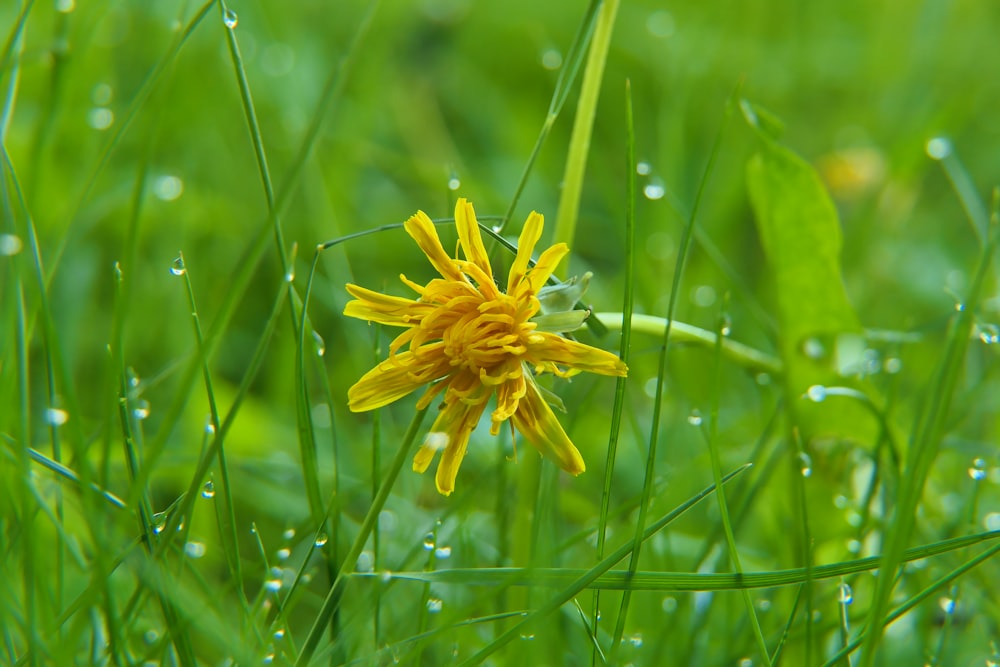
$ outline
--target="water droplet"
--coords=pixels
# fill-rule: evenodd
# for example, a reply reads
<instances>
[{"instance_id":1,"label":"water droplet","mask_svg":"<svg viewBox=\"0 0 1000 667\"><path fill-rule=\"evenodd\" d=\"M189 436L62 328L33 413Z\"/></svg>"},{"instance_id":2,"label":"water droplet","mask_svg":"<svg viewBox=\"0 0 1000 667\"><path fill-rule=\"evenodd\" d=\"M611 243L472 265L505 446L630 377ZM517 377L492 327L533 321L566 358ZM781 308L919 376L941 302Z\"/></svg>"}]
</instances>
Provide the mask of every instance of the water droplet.
<instances>
[{"instance_id":1,"label":"water droplet","mask_svg":"<svg viewBox=\"0 0 1000 667\"><path fill-rule=\"evenodd\" d=\"M182 195L184 187L183 181L179 177L172 175L164 175L155 180L153 186L153 192L157 198L163 201L173 201L177 199Z\"/></svg>"},{"instance_id":2,"label":"water droplet","mask_svg":"<svg viewBox=\"0 0 1000 667\"><path fill-rule=\"evenodd\" d=\"M700 285L692 290L691 295L691 300L696 306L704 308L711 307L716 301L717 296L714 288L709 285Z\"/></svg>"},{"instance_id":3,"label":"water droplet","mask_svg":"<svg viewBox=\"0 0 1000 667\"><path fill-rule=\"evenodd\" d=\"M490 228L494 233L495 234L500 234L503 228L502 225L497 224L499 225L494 225Z\"/></svg>"},{"instance_id":4,"label":"water droplet","mask_svg":"<svg viewBox=\"0 0 1000 667\"><path fill-rule=\"evenodd\" d=\"M729 337L732 332L732 323L729 315L724 315L723 320L719 329L720 335L724 337Z\"/></svg>"},{"instance_id":5,"label":"water droplet","mask_svg":"<svg viewBox=\"0 0 1000 667\"><path fill-rule=\"evenodd\" d=\"M95 107L90 110L87 115L87 119L88 123L93 129L101 131L108 129L114 123L114 113L110 109L103 107Z\"/></svg>"},{"instance_id":6,"label":"water droplet","mask_svg":"<svg viewBox=\"0 0 1000 667\"><path fill-rule=\"evenodd\" d=\"M167 520L166 513L158 513L153 515L153 530L155 534L161 534L165 528Z\"/></svg>"},{"instance_id":7,"label":"water droplet","mask_svg":"<svg viewBox=\"0 0 1000 667\"><path fill-rule=\"evenodd\" d=\"M94 104L100 106L105 106L109 104L113 97L113 89L106 83L98 83L92 88L91 95L91 99Z\"/></svg>"},{"instance_id":8,"label":"water droplet","mask_svg":"<svg viewBox=\"0 0 1000 667\"><path fill-rule=\"evenodd\" d=\"M380 573L380 580L384 585L391 581L393 576L391 571L387 570Z\"/></svg>"},{"instance_id":9,"label":"water droplet","mask_svg":"<svg viewBox=\"0 0 1000 667\"><path fill-rule=\"evenodd\" d=\"M651 166L648 162L644 161L639 161L636 165L636 173L639 175L649 175L651 172Z\"/></svg>"},{"instance_id":10,"label":"water droplet","mask_svg":"<svg viewBox=\"0 0 1000 667\"><path fill-rule=\"evenodd\" d=\"M954 307L955 311L958 312L964 312L965 310L965 306L962 302L957 302Z\"/></svg>"},{"instance_id":11,"label":"water droplet","mask_svg":"<svg viewBox=\"0 0 1000 667\"><path fill-rule=\"evenodd\" d=\"M56 0L55 4L55 8L57 12L64 13L70 13L74 10L76 5L75 0Z\"/></svg>"},{"instance_id":12,"label":"water droplet","mask_svg":"<svg viewBox=\"0 0 1000 667\"><path fill-rule=\"evenodd\" d=\"M356 565L356 571L360 573L367 573L373 570L374 557L371 551L365 550L358 557Z\"/></svg>"},{"instance_id":13,"label":"water droplet","mask_svg":"<svg viewBox=\"0 0 1000 667\"><path fill-rule=\"evenodd\" d=\"M23 243L19 237L14 234L0 234L0 255L5 256L12 256L18 254L23 249Z\"/></svg>"},{"instance_id":14,"label":"water droplet","mask_svg":"<svg viewBox=\"0 0 1000 667\"><path fill-rule=\"evenodd\" d=\"M172 262L169 270L172 275L177 276L183 276L186 272L186 267L184 261L183 256L179 255Z\"/></svg>"},{"instance_id":15,"label":"water droplet","mask_svg":"<svg viewBox=\"0 0 1000 667\"><path fill-rule=\"evenodd\" d=\"M144 633L143 638L146 643L150 645L155 644L159 638L159 633L155 630L150 629Z\"/></svg>"},{"instance_id":16,"label":"water droplet","mask_svg":"<svg viewBox=\"0 0 1000 667\"><path fill-rule=\"evenodd\" d=\"M279 628L274 631L273 636L275 640L280 641L284 639L286 632L284 628Z\"/></svg>"},{"instance_id":17,"label":"water droplet","mask_svg":"<svg viewBox=\"0 0 1000 667\"><path fill-rule=\"evenodd\" d=\"M940 607L944 613L949 614L949 615L954 613L956 608L956 602L953 598L947 597L941 597L938 602Z\"/></svg>"},{"instance_id":18,"label":"water droplet","mask_svg":"<svg viewBox=\"0 0 1000 667\"><path fill-rule=\"evenodd\" d=\"M699 410L693 409L687 418L688 423L693 426L699 426L703 423L703 419L701 415Z\"/></svg>"},{"instance_id":19,"label":"water droplet","mask_svg":"<svg viewBox=\"0 0 1000 667\"><path fill-rule=\"evenodd\" d=\"M275 579L270 579L265 582L264 586L266 590L273 593L277 593L282 587L282 582L280 578Z\"/></svg>"},{"instance_id":20,"label":"water droplet","mask_svg":"<svg viewBox=\"0 0 1000 667\"><path fill-rule=\"evenodd\" d=\"M379 513L378 522L379 530L383 532L390 532L394 531L397 525L397 518L395 513L390 510L383 510Z\"/></svg>"},{"instance_id":21,"label":"water droplet","mask_svg":"<svg viewBox=\"0 0 1000 667\"><path fill-rule=\"evenodd\" d=\"M852 539L848 541L846 547L849 553L854 554L858 554L861 550L862 544L858 539Z\"/></svg>"},{"instance_id":22,"label":"water droplet","mask_svg":"<svg viewBox=\"0 0 1000 667\"><path fill-rule=\"evenodd\" d=\"M849 499L843 494L839 494L834 497L833 502L834 506L839 509L844 509L848 507L850 503Z\"/></svg>"},{"instance_id":23,"label":"water droplet","mask_svg":"<svg viewBox=\"0 0 1000 667\"><path fill-rule=\"evenodd\" d=\"M312 334L316 352L317 355L321 357L325 355L326 349L325 342L321 336L315 331L313 331Z\"/></svg>"},{"instance_id":24,"label":"water droplet","mask_svg":"<svg viewBox=\"0 0 1000 667\"><path fill-rule=\"evenodd\" d=\"M650 35L662 39L667 38L673 35L675 30L675 21L672 15L668 12L664 10L659 10L651 13L646 21L646 28Z\"/></svg>"},{"instance_id":25,"label":"water droplet","mask_svg":"<svg viewBox=\"0 0 1000 667\"><path fill-rule=\"evenodd\" d=\"M450 191L456 191L461 187L461 182L459 178L455 176L449 178L447 185Z\"/></svg>"},{"instance_id":26,"label":"water droplet","mask_svg":"<svg viewBox=\"0 0 1000 667\"><path fill-rule=\"evenodd\" d=\"M800 472L803 477L807 478L811 476L813 471L811 458L806 452L799 452L796 457L800 468Z\"/></svg>"},{"instance_id":27,"label":"water droplet","mask_svg":"<svg viewBox=\"0 0 1000 667\"><path fill-rule=\"evenodd\" d=\"M812 385L807 389L806 396L812 401L818 403L824 401L827 395L827 390L825 386L819 385Z\"/></svg>"},{"instance_id":28,"label":"water droplet","mask_svg":"<svg viewBox=\"0 0 1000 667\"><path fill-rule=\"evenodd\" d=\"M424 441L423 446L431 449L435 451L439 451L446 448L450 440L450 438L448 434L444 432L436 432L432 431L427 434Z\"/></svg>"},{"instance_id":29,"label":"water droplet","mask_svg":"<svg viewBox=\"0 0 1000 667\"><path fill-rule=\"evenodd\" d=\"M952 145L949 139L942 137L934 137L927 142L925 148L927 155L934 160L941 160L947 158L951 153L952 149Z\"/></svg>"},{"instance_id":30,"label":"water droplet","mask_svg":"<svg viewBox=\"0 0 1000 667\"><path fill-rule=\"evenodd\" d=\"M251 534L256 535L258 531L255 523L254 521L251 525L250 532Z\"/></svg>"},{"instance_id":31,"label":"water droplet","mask_svg":"<svg viewBox=\"0 0 1000 667\"><path fill-rule=\"evenodd\" d=\"M442 610L443 606L443 600L436 598L428 598L426 603L427 611L430 613L438 613Z\"/></svg>"},{"instance_id":32,"label":"water droplet","mask_svg":"<svg viewBox=\"0 0 1000 667\"><path fill-rule=\"evenodd\" d=\"M643 193L646 198L650 200L658 200L663 198L666 193L665 186L658 181L654 181L645 185L643 189Z\"/></svg>"},{"instance_id":33,"label":"water droplet","mask_svg":"<svg viewBox=\"0 0 1000 667\"><path fill-rule=\"evenodd\" d=\"M845 583L840 583L838 589L838 600L841 605L849 605L853 603L853 591L849 584Z\"/></svg>"},{"instance_id":34,"label":"water droplet","mask_svg":"<svg viewBox=\"0 0 1000 667\"><path fill-rule=\"evenodd\" d=\"M285 275L285 281L288 283L293 283L295 279L295 273L294 268L289 268Z\"/></svg>"},{"instance_id":35,"label":"water droplet","mask_svg":"<svg viewBox=\"0 0 1000 667\"><path fill-rule=\"evenodd\" d=\"M521 633L520 635L520 639L524 641L532 641L535 639L535 635L532 633L524 634L526 633Z\"/></svg>"},{"instance_id":36,"label":"water droplet","mask_svg":"<svg viewBox=\"0 0 1000 667\"><path fill-rule=\"evenodd\" d=\"M439 547L435 549L435 559L446 559L450 557L453 549L449 546L445 546L443 547Z\"/></svg>"},{"instance_id":37,"label":"water droplet","mask_svg":"<svg viewBox=\"0 0 1000 667\"><path fill-rule=\"evenodd\" d=\"M550 70L556 70L562 65L563 59L561 54L556 48L550 48L543 51L541 55L541 63L544 68Z\"/></svg>"},{"instance_id":38,"label":"water droplet","mask_svg":"<svg viewBox=\"0 0 1000 667\"><path fill-rule=\"evenodd\" d=\"M215 492L213 479L208 479L205 483L201 492L201 495L203 498L210 499L214 498Z\"/></svg>"},{"instance_id":39,"label":"water droplet","mask_svg":"<svg viewBox=\"0 0 1000 667\"><path fill-rule=\"evenodd\" d=\"M210 414L206 419L206 423L204 428L204 432L209 435L213 435L216 431L216 428L213 422Z\"/></svg>"},{"instance_id":40,"label":"water droplet","mask_svg":"<svg viewBox=\"0 0 1000 667\"><path fill-rule=\"evenodd\" d=\"M671 614L675 612L677 608L678 604L677 600L672 596L665 596L661 602L661 609L666 613Z\"/></svg>"},{"instance_id":41,"label":"water droplet","mask_svg":"<svg viewBox=\"0 0 1000 667\"><path fill-rule=\"evenodd\" d=\"M144 399L140 399L136 404L132 411L134 417L138 420L143 420L149 417L150 411L150 407L149 402Z\"/></svg>"},{"instance_id":42,"label":"water droplet","mask_svg":"<svg viewBox=\"0 0 1000 667\"><path fill-rule=\"evenodd\" d=\"M975 481L982 481L987 477L986 464L982 458L975 458L973 461L971 466L968 470L968 474L971 479Z\"/></svg>"},{"instance_id":43,"label":"water droplet","mask_svg":"<svg viewBox=\"0 0 1000 667\"><path fill-rule=\"evenodd\" d=\"M637 648L641 648L643 645L643 638L640 633L636 633L628 637L628 642L632 647Z\"/></svg>"},{"instance_id":44,"label":"water droplet","mask_svg":"<svg viewBox=\"0 0 1000 667\"><path fill-rule=\"evenodd\" d=\"M282 537L285 541L290 541L295 537L296 533L295 528L288 528L283 532Z\"/></svg>"},{"instance_id":45,"label":"water droplet","mask_svg":"<svg viewBox=\"0 0 1000 667\"><path fill-rule=\"evenodd\" d=\"M1000 512L992 512L986 514L983 520L983 524L986 531L995 531L1000 530Z\"/></svg>"},{"instance_id":46,"label":"water droplet","mask_svg":"<svg viewBox=\"0 0 1000 667\"><path fill-rule=\"evenodd\" d=\"M69 414L64 410L57 408L48 408L45 412L45 421L50 425L58 427L66 423L69 418Z\"/></svg>"},{"instance_id":47,"label":"water droplet","mask_svg":"<svg viewBox=\"0 0 1000 667\"><path fill-rule=\"evenodd\" d=\"M274 660L275 655L272 651L272 653L265 654L263 658L263 664L267 665L272 664Z\"/></svg>"},{"instance_id":48,"label":"water droplet","mask_svg":"<svg viewBox=\"0 0 1000 667\"><path fill-rule=\"evenodd\" d=\"M755 607L761 612L768 612L772 607L772 603L770 599L764 598L760 598L755 601Z\"/></svg>"},{"instance_id":49,"label":"water droplet","mask_svg":"<svg viewBox=\"0 0 1000 667\"><path fill-rule=\"evenodd\" d=\"M278 560L287 560L291 554L291 550L288 548L281 548L276 552L276 556Z\"/></svg>"},{"instance_id":50,"label":"water droplet","mask_svg":"<svg viewBox=\"0 0 1000 667\"><path fill-rule=\"evenodd\" d=\"M756 375L755 378L756 383L760 386L767 386L771 384L771 375L765 372L761 372Z\"/></svg>"},{"instance_id":51,"label":"water droplet","mask_svg":"<svg viewBox=\"0 0 1000 667\"><path fill-rule=\"evenodd\" d=\"M204 543L192 541L185 544L185 553L188 557L196 559L203 557L206 552L206 547Z\"/></svg>"},{"instance_id":52,"label":"water droplet","mask_svg":"<svg viewBox=\"0 0 1000 667\"><path fill-rule=\"evenodd\" d=\"M811 359L821 359L825 354L825 348L821 341L815 338L806 338L802 344L802 350L804 355Z\"/></svg>"},{"instance_id":53,"label":"water droplet","mask_svg":"<svg viewBox=\"0 0 1000 667\"><path fill-rule=\"evenodd\" d=\"M227 8L224 13L223 20L225 26L230 30L235 29L238 25L238 16L236 12L231 9Z\"/></svg>"},{"instance_id":54,"label":"water droplet","mask_svg":"<svg viewBox=\"0 0 1000 667\"><path fill-rule=\"evenodd\" d=\"M884 371L888 374L895 374L899 372L902 368L902 361L898 358L892 357L885 360L883 366Z\"/></svg>"},{"instance_id":55,"label":"water droplet","mask_svg":"<svg viewBox=\"0 0 1000 667\"><path fill-rule=\"evenodd\" d=\"M745 657L740 659L738 663L738 667L753 667L753 661L750 657Z\"/></svg>"},{"instance_id":56,"label":"water droplet","mask_svg":"<svg viewBox=\"0 0 1000 667\"><path fill-rule=\"evenodd\" d=\"M430 551L434 549L436 544L436 535L432 532L430 532L425 535L423 542L423 547L425 550Z\"/></svg>"},{"instance_id":57,"label":"water droplet","mask_svg":"<svg viewBox=\"0 0 1000 667\"><path fill-rule=\"evenodd\" d=\"M315 538L314 544L316 548L321 548L325 546L328 542L328 537L325 533L321 533Z\"/></svg>"}]
</instances>

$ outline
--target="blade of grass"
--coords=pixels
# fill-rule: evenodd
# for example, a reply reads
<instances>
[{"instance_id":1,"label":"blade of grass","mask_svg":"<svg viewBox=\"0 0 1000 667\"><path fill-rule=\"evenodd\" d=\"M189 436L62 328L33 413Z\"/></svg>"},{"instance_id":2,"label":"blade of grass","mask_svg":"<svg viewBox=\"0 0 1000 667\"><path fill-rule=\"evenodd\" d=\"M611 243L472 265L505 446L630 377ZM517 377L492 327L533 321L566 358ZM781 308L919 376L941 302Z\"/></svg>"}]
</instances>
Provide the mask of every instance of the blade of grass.
<instances>
[{"instance_id":1,"label":"blade of grass","mask_svg":"<svg viewBox=\"0 0 1000 667\"><path fill-rule=\"evenodd\" d=\"M635 134L630 80L626 80L625 89L626 131L626 189L625 242L625 274L621 333L619 353L621 359L628 365L630 353L634 298L635 261L636 171ZM611 497L611 490L619 440L627 377L618 377L616 383L611 419L608 450L605 466L605 474L598 520L596 556L598 561L603 560L607 535L607 523ZM597 664L598 656L604 663L604 655L597 640L596 631L599 615L600 595L594 594L590 626L595 629L591 664Z\"/></svg>"},{"instance_id":2,"label":"blade of grass","mask_svg":"<svg viewBox=\"0 0 1000 667\"><path fill-rule=\"evenodd\" d=\"M580 201L597 104L612 34L620 0L603 0L598 13L589 50L567 155L562 188L553 239L555 244L562 242L572 246L579 212ZM564 278L567 274L568 266L564 264L558 271Z\"/></svg>"},{"instance_id":3,"label":"blade of grass","mask_svg":"<svg viewBox=\"0 0 1000 667\"><path fill-rule=\"evenodd\" d=\"M936 456L948 424L948 413L958 380L965 367L963 363L974 324L974 314L980 300L986 276L989 272L997 242L1000 219L1000 190L995 190L989 230L965 303L961 304L953 321L926 405L916 416L907 464L903 475L893 521L888 530L884 553L869 615L869 621L859 667L871 667L874 663L884 627L896 572L901 556L915 524L917 507L923 493L925 481Z\"/></svg>"},{"instance_id":4,"label":"blade of grass","mask_svg":"<svg viewBox=\"0 0 1000 667\"><path fill-rule=\"evenodd\" d=\"M471 667L478 664L517 637L539 619L551 613L589 587L616 564L632 552L633 543L628 542L588 570L573 578L567 586L475 654L460 663L459 667ZM716 489L713 484L683 503L646 529L642 539L647 539L667 525L671 523L711 494ZM722 482L727 483L749 468L749 463L726 475ZM479 568L475 572L484 573L490 570ZM433 575L437 573L417 573ZM467 578L463 583L470 583Z\"/></svg>"},{"instance_id":5,"label":"blade of grass","mask_svg":"<svg viewBox=\"0 0 1000 667\"><path fill-rule=\"evenodd\" d=\"M424 408L416 412L402 440L399 450L384 477L378 493L371 505L361 525L352 546L345 556L343 563L303 644L295 664L299 667L309 664L324 631L337 609L350 571L356 566L357 561L399 474L409 455L427 410Z\"/></svg>"},{"instance_id":6,"label":"blade of grass","mask_svg":"<svg viewBox=\"0 0 1000 667\"><path fill-rule=\"evenodd\" d=\"M719 505L720 517L732 566L737 575L742 575L743 571L732 525L730 518L725 488L721 485L721 459L718 449L718 423L722 386L722 342L727 328L726 299L718 320L715 352L713 366L713 387L707 438L713 476L717 489L716 498ZM744 603L753 631L757 646L764 664L771 666L770 654L749 591L743 589L742 594Z\"/></svg>"},{"instance_id":7,"label":"blade of grass","mask_svg":"<svg viewBox=\"0 0 1000 667\"><path fill-rule=\"evenodd\" d=\"M572 43L568 50L564 65L561 69L557 79L547 113L538 137L520 178L511 202L498 227L497 235L502 236L505 232L538 156L564 104L575 81L593 33L598 11L604 0L591 0Z\"/></svg>"},{"instance_id":8,"label":"blade of grass","mask_svg":"<svg viewBox=\"0 0 1000 667\"><path fill-rule=\"evenodd\" d=\"M639 571L632 575L626 570L611 570L611 566L625 558L632 548L629 542L595 567L587 570L575 568L457 568L430 572L422 571L391 572L391 578L416 582L473 586L566 586L588 577L587 583L579 589L624 590L628 589L659 592L732 591L800 585L811 579L834 579L878 569L881 555L823 565L759 572L727 573L697 573L653 571ZM946 554L1000 539L1000 531L990 531L941 541L905 550L900 562L911 562ZM674 520L676 510L646 529L646 539L664 527L666 518ZM357 579L385 575L381 574L364 573L351 575ZM700 501L716 488L714 484L697 496ZM748 465L722 478L725 484ZM996 547L990 547L989 552L995 552ZM603 568L614 557L613 563Z\"/></svg>"},{"instance_id":9,"label":"blade of grass","mask_svg":"<svg viewBox=\"0 0 1000 667\"><path fill-rule=\"evenodd\" d=\"M642 494L629 564L629 572L637 570L649 502L655 474L655 461L659 437L663 400L663 393L667 369L667 354L670 343L676 305L680 290L680 284L705 188L720 149L722 133L725 123L721 123L698 187L691 212L681 237L670 290L665 324L659 351L659 361L654 400ZM631 599L631 591L626 590L623 594L612 642L612 665L615 658L615 652L620 644Z\"/></svg>"}]
</instances>

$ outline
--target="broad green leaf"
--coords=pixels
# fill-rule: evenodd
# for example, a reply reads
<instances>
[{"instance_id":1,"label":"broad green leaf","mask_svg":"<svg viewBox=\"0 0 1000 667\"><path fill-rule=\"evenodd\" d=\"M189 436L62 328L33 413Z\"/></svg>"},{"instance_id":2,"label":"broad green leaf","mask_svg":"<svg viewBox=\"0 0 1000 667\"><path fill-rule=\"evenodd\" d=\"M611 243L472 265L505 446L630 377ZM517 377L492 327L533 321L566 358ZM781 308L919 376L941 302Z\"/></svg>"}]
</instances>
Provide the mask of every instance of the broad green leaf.
<instances>
[{"instance_id":1,"label":"broad green leaf","mask_svg":"<svg viewBox=\"0 0 1000 667\"><path fill-rule=\"evenodd\" d=\"M874 390L859 375L859 361L866 347L860 323L848 299L840 270L841 230L836 209L813 167L793 152L779 144L755 123L757 116L747 116L761 138L761 149L747 164L748 189L777 302L779 327L779 346L785 369L785 387L797 425L806 442L818 438L845 438L874 443L878 425L869 408L857 400L841 398L816 401L805 398L812 386L852 387L872 399Z\"/></svg>"}]
</instances>

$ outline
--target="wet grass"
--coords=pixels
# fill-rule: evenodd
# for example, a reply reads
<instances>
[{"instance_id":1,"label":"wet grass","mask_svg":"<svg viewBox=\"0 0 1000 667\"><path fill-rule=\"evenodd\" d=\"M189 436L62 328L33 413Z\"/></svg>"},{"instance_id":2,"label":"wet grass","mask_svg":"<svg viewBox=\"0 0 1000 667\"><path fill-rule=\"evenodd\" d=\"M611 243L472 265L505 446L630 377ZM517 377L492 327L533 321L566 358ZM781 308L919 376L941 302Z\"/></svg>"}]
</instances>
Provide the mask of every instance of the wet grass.
<instances>
[{"instance_id":1,"label":"wet grass","mask_svg":"<svg viewBox=\"0 0 1000 667\"><path fill-rule=\"evenodd\" d=\"M281 9L249 0L245 3L9 3L0 7L0 546L0 663L5 664L775 664L958 664L1000 662L1000 611L992 595L1000 521L1000 457L996 448L997 237L997 64L986 58L998 23L985 4L840 3L830 7L781 2L663 8L655 3L592 2L585 7L523 3L304 3ZM566 409L558 416L587 461L586 473L570 478L526 445L478 427L450 498L407 465L428 424L410 397L363 416L347 411L346 390L386 352L395 331L343 318L347 281L396 294L400 272L422 283L432 269L398 224L419 208L437 220L446 249L457 241L448 219L459 195L477 204L496 266L506 267L528 210L547 215L545 243L565 239L573 251L559 278L593 272L584 302L596 311L578 339L619 353L631 370L621 381L590 375L544 382Z\"/></svg>"}]
</instances>

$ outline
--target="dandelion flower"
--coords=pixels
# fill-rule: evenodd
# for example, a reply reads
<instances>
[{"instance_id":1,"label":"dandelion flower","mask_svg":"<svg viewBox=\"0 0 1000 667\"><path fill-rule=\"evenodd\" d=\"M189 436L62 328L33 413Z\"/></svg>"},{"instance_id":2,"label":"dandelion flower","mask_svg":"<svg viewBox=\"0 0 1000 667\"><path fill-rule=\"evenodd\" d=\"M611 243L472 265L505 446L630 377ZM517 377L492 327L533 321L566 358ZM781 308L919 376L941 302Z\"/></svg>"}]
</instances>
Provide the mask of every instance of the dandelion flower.
<instances>
[{"instance_id":1,"label":"dandelion flower","mask_svg":"<svg viewBox=\"0 0 1000 667\"><path fill-rule=\"evenodd\" d=\"M560 260L569 252L563 242L544 250L532 267L530 257L543 229L543 216L533 211L524 225L504 292L495 280L472 205L464 199L458 199L455 216L462 258L451 258L443 248L433 222L420 210L403 225L441 277L421 286L401 275L401 281L418 294L416 299L386 295L349 283L346 290L355 298L346 305L344 315L405 329L390 345L388 358L364 375L348 392L349 408L358 413L382 407L427 386L416 406L421 410L443 394L441 409L413 463L414 471L425 472L438 451L442 451L435 482L440 493L450 495L471 434L494 395L497 403L490 416L494 436L507 420L535 448L574 476L585 470L584 461L545 400L534 376L547 371L566 378L583 371L624 377L628 368L616 355L566 338L542 325L540 293Z\"/></svg>"}]
</instances>

